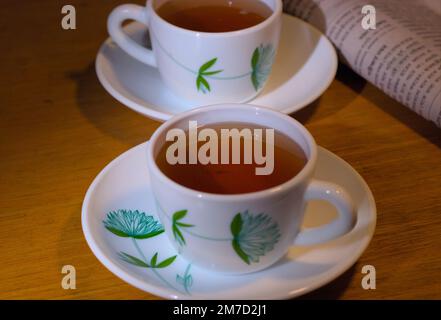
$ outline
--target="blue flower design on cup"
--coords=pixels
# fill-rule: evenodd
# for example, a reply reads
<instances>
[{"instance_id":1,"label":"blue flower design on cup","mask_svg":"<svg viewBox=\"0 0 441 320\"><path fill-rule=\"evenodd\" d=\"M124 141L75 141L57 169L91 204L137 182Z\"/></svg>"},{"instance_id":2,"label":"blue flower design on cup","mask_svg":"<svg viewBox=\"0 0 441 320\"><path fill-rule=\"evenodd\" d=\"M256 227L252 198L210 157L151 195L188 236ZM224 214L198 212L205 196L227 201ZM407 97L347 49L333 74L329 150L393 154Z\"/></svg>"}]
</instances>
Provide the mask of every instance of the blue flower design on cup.
<instances>
[{"instance_id":1,"label":"blue flower design on cup","mask_svg":"<svg viewBox=\"0 0 441 320\"><path fill-rule=\"evenodd\" d=\"M188 210L181 210L177 211L172 215L168 215L157 201L157 206L161 213L172 222L173 236L179 248L182 248L186 243L183 233L202 239L210 241L226 241L230 242L236 254L247 264L258 263L261 257L265 255L273 249L281 236L280 230L278 224L268 215L264 213L252 214L247 210L242 213L237 213L233 218L230 224L231 235L223 237L215 237L202 233L198 230L192 231L191 229L196 228L195 224L190 224L181 222L183 218L187 216Z\"/></svg>"},{"instance_id":2,"label":"blue flower design on cup","mask_svg":"<svg viewBox=\"0 0 441 320\"><path fill-rule=\"evenodd\" d=\"M251 64L252 68L251 79L254 87L256 91L262 88L267 80L271 72L275 56L275 50L272 44L266 45L261 45L255 49L252 58Z\"/></svg>"},{"instance_id":3,"label":"blue flower design on cup","mask_svg":"<svg viewBox=\"0 0 441 320\"><path fill-rule=\"evenodd\" d=\"M196 77L196 90L205 94L211 92L212 88L210 81L213 80L238 80L250 77L252 84L256 92L263 88L271 72L276 52L274 45L270 43L268 44L260 44L253 52L251 56L251 70L244 73L228 76L223 74L225 70L216 68L216 65L220 58L216 57L204 62L197 71L177 60L172 53L168 52L158 39L156 38L159 48L173 61L182 68L195 75Z\"/></svg>"},{"instance_id":4,"label":"blue flower design on cup","mask_svg":"<svg viewBox=\"0 0 441 320\"><path fill-rule=\"evenodd\" d=\"M238 213L233 220L230 227L233 235L232 246L241 259L248 264L259 262L260 257L264 256L268 252L272 250L279 239L281 235L278 226L269 216L262 213L255 215L250 214L247 210L243 213Z\"/></svg>"}]
</instances>

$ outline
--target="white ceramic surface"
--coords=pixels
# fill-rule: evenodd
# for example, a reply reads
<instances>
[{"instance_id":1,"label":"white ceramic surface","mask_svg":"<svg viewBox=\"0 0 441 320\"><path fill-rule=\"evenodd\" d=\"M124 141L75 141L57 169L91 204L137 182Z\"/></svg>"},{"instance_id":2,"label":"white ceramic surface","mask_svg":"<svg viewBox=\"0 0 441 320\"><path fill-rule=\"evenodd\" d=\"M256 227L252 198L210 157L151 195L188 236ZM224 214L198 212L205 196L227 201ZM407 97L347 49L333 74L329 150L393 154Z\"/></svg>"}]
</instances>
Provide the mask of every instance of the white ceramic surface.
<instances>
[{"instance_id":1,"label":"white ceramic surface","mask_svg":"<svg viewBox=\"0 0 441 320\"><path fill-rule=\"evenodd\" d=\"M325 36L312 26L294 17L284 14L279 50L269 80L261 94L249 102L251 104L270 107L288 114L292 113L306 106L320 96L328 87L334 78L337 68L337 57L333 46ZM99 80L107 91L115 98L123 104L136 111L151 118L162 121L167 120L172 116L193 108L205 105L187 101L176 95L164 85L156 68L150 67L129 56L109 38L101 47L96 58L96 69ZM146 27L139 23L135 22L124 27L126 33L137 43L143 44L148 42Z\"/></svg>"},{"instance_id":2,"label":"white ceramic surface","mask_svg":"<svg viewBox=\"0 0 441 320\"><path fill-rule=\"evenodd\" d=\"M353 202L345 189L334 183L313 178L317 160L317 146L314 139L305 127L291 117L268 108L239 104L221 104L195 109L176 116L161 125L151 137L147 157L147 165L150 174L151 186L157 205L159 218L171 242L182 257L201 267L226 274L241 274L259 271L273 264L285 255L290 246L296 244L309 245L327 242L350 232L356 221ZM242 123L248 123L260 128L271 128L292 140L302 149L308 161L299 173L284 183L258 192L231 195L211 194L193 190L180 185L165 175L155 162L162 147L166 144L169 133L173 130L179 129L183 132L189 129L189 123L196 121L199 127L209 127L213 124L229 122L233 120ZM316 199L327 201L336 206L339 216L331 223L315 228L301 229L307 202Z\"/></svg>"},{"instance_id":3,"label":"white ceramic surface","mask_svg":"<svg viewBox=\"0 0 441 320\"><path fill-rule=\"evenodd\" d=\"M147 156L146 154L147 144L142 144L130 150L114 160L99 174L91 185L84 200L82 211L82 226L87 241L94 254L111 272L130 284L140 289L165 298L174 299L285 299L302 295L328 283L340 275L354 264L369 244L374 232L376 221L376 206L371 192L364 181L351 166L333 154L319 147L317 168L314 177L340 184L348 190L355 203L357 214L357 224L349 234L326 244L306 247L292 247L284 258L271 267L259 272L238 276L221 275L191 265L178 255L170 266L162 269L153 269L139 267L122 260L118 253L123 252L139 257L133 239L118 237L105 228L103 222L109 212L120 209L139 210L157 219L155 205L150 186L148 171L146 167ZM139 248L148 261L158 252L157 263L177 255L164 233L155 237L142 240L136 240ZM335 209L326 203L314 201L308 204L305 225L309 227L327 223L335 217Z\"/></svg>"},{"instance_id":4,"label":"white ceramic surface","mask_svg":"<svg viewBox=\"0 0 441 320\"><path fill-rule=\"evenodd\" d=\"M171 91L193 102L206 105L227 102L245 102L250 100L260 92L267 82L278 46L280 37L282 9L283 5L281 0L262 0L271 9L272 13L266 20L252 27L236 31L214 33L194 31L178 27L168 22L158 15L157 10L168 0L148 0L146 7L130 4L122 5L115 8L110 15L108 21L108 31L114 41L125 51L134 58L145 64L158 69L163 81ZM147 49L133 41L122 31L122 22L129 19L138 21L148 27L154 50Z\"/></svg>"}]
</instances>

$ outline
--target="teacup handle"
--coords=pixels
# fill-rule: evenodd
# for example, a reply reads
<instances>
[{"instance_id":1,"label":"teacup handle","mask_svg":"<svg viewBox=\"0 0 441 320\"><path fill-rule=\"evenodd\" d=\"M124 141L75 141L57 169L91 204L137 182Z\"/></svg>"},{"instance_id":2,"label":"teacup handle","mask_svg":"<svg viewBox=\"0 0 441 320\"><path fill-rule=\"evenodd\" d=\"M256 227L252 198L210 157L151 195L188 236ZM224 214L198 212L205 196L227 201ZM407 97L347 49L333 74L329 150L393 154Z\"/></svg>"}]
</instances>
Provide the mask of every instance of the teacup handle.
<instances>
[{"instance_id":1,"label":"teacup handle","mask_svg":"<svg viewBox=\"0 0 441 320\"><path fill-rule=\"evenodd\" d=\"M356 220L353 202L345 189L338 185L333 183L317 180L313 180L307 188L305 195L306 200L324 200L329 202L335 206L339 214L339 217L328 224L319 227L311 228L307 228L301 231L297 236L294 242L294 245L312 245L326 242L341 236L349 232L355 224Z\"/></svg>"},{"instance_id":2,"label":"teacup handle","mask_svg":"<svg viewBox=\"0 0 441 320\"><path fill-rule=\"evenodd\" d=\"M147 26L150 18L150 10L144 7L132 4L126 4L117 7L112 11L108 18L107 25L108 31L113 40L127 53L136 59L150 66L156 67L156 60L153 51L143 47L130 38L122 29L122 23L127 20L135 20Z\"/></svg>"}]
</instances>

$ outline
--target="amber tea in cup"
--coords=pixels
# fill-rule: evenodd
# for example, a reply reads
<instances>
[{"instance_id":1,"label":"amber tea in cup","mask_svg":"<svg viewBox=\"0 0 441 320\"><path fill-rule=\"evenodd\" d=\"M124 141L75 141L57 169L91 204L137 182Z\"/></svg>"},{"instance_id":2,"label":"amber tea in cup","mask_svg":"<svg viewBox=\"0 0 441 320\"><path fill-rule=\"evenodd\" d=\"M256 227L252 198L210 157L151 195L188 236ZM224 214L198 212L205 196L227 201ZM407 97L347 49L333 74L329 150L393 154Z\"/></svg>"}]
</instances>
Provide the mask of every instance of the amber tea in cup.
<instances>
[{"instance_id":1,"label":"amber tea in cup","mask_svg":"<svg viewBox=\"0 0 441 320\"><path fill-rule=\"evenodd\" d=\"M171 0L166 2L158 8L157 13L165 20L172 24L185 29L203 32L229 32L248 28L256 25L267 19L273 12L265 3L257 0Z\"/></svg>"},{"instance_id":2,"label":"amber tea in cup","mask_svg":"<svg viewBox=\"0 0 441 320\"><path fill-rule=\"evenodd\" d=\"M273 171L265 176L256 174L256 167L262 167L262 164L257 164L254 160L247 164L245 160L245 152L251 153L251 157L255 153L256 141L251 142L252 138L247 141L244 137L240 138L240 164L233 164L233 142L231 136L227 138L221 134L221 130L237 129L240 133L244 129L249 129L249 132L257 132L253 129L261 129L263 133L265 129L251 123L230 123L219 123L203 126L197 129L209 128L215 130L217 134L217 163L202 164L198 160L197 164L178 164L170 164L167 160L167 151L174 141L168 141L164 143L156 158L157 165L164 174L177 183L194 190L216 194L238 194L255 192L265 190L280 185L296 176L303 168L307 162L306 155L298 144L279 131L274 131L272 144L266 144L266 136L262 134L260 141L264 147L262 151L264 155L268 156L269 152L268 148L272 148ZM221 164L222 142L228 138L228 155L229 159L227 164ZM187 139L186 148L186 159L189 159L189 142ZM207 142L198 142L198 150ZM189 138L188 129L185 136Z\"/></svg>"}]
</instances>

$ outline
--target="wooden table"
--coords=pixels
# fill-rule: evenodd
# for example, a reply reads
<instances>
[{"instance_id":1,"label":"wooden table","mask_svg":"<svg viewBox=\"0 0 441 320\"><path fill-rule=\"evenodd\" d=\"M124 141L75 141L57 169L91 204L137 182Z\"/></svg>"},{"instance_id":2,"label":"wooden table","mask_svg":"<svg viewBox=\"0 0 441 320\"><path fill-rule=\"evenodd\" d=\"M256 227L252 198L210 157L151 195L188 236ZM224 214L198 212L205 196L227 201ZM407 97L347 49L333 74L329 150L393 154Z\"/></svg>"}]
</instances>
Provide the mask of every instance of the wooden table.
<instances>
[{"instance_id":1,"label":"wooden table","mask_svg":"<svg viewBox=\"0 0 441 320\"><path fill-rule=\"evenodd\" d=\"M107 271L89 250L82 233L80 215L83 197L94 176L114 157L149 138L159 124L128 109L112 98L100 85L94 72L94 57L101 43L107 36L106 18L111 9L123 1L70 1L77 9L77 29L65 31L60 27L62 3L57 1L27 1L3 0L0 12L1 71L0 76L0 252L0 299L152 299L156 298L132 287ZM378 225L372 242L357 264L332 283L310 294L306 298L370 299L441 298L441 130L408 110L344 67L340 67L337 78L320 99L293 116L306 125L320 144L346 160L366 179L376 198L378 209ZM367 264L375 266L377 273L377 290L366 291L361 288L361 267ZM77 290L61 289L61 267L68 264L77 267Z\"/></svg>"}]
</instances>

